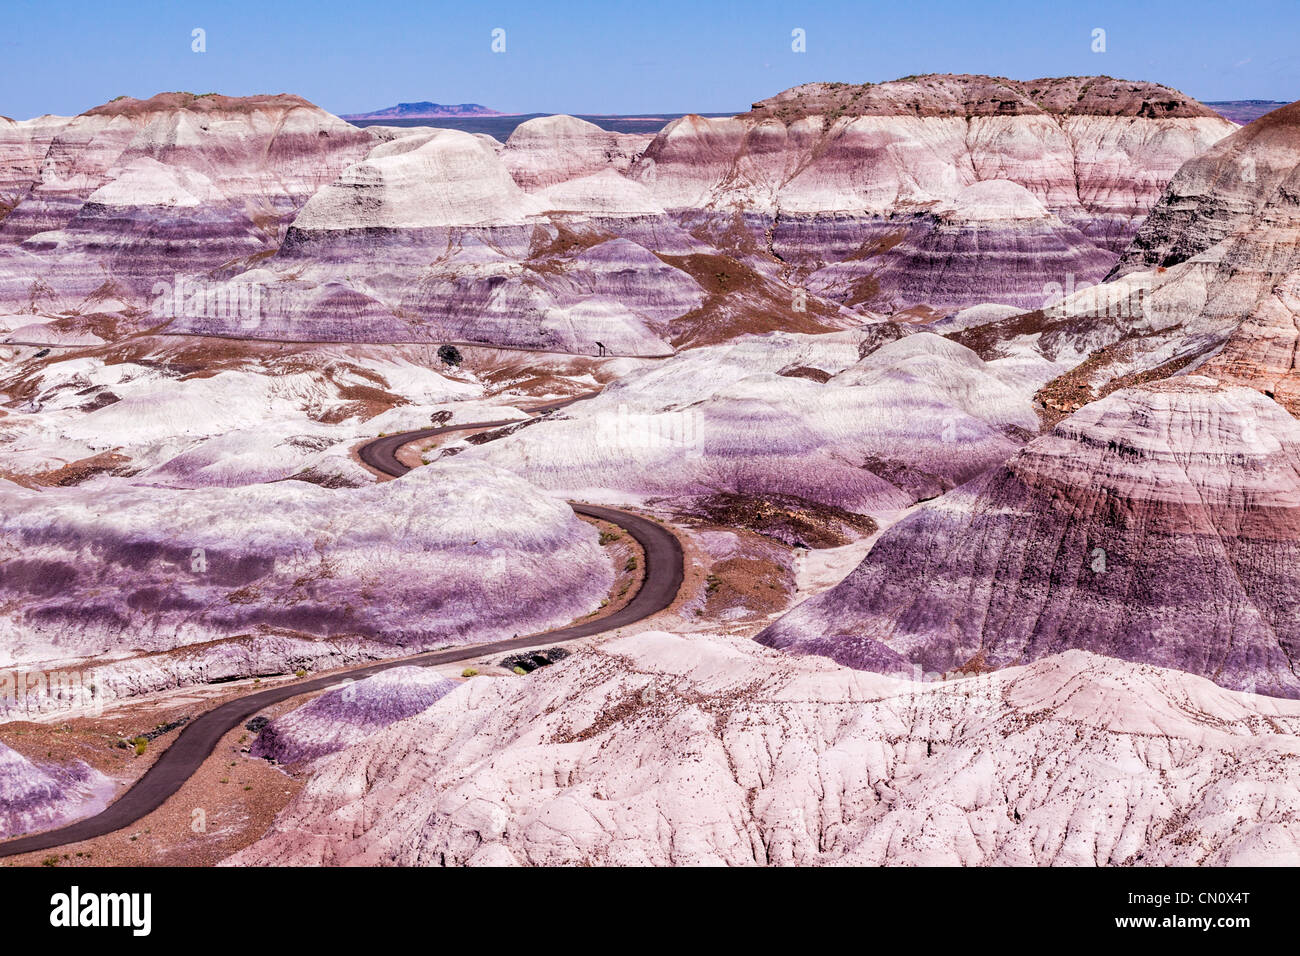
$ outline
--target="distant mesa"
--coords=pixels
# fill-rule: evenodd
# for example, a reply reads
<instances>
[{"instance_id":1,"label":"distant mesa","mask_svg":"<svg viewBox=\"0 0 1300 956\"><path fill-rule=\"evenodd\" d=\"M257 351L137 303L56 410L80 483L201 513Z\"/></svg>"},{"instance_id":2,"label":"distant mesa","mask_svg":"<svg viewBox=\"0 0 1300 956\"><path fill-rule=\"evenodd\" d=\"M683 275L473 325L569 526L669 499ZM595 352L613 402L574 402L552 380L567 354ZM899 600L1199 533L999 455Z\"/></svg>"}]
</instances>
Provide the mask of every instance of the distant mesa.
<instances>
[{"instance_id":1,"label":"distant mesa","mask_svg":"<svg viewBox=\"0 0 1300 956\"><path fill-rule=\"evenodd\" d=\"M1245 125L1281 107L1288 105L1287 101L1253 100L1238 100L1236 101L1221 101L1209 102L1205 104L1227 119L1241 125Z\"/></svg>"},{"instance_id":2,"label":"distant mesa","mask_svg":"<svg viewBox=\"0 0 1300 956\"><path fill-rule=\"evenodd\" d=\"M422 119L508 115L477 104L444 105L426 101L410 103L400 103L394 106L366 113L344 115L340 118L350 121L361 120L365 121L391 119Z\"/></svg>"}]
</instances>

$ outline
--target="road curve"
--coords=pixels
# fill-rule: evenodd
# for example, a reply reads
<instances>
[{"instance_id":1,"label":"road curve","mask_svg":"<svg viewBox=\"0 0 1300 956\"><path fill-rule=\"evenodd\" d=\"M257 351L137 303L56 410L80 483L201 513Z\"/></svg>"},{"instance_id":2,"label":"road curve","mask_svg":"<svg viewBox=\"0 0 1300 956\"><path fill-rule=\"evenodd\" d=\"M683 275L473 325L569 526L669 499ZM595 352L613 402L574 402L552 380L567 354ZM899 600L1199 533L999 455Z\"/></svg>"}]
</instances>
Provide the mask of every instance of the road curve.
<instances>
[{"instance_id":1,"label":"road curve","mask_svg":"<svg viewBox=\"0 0 1300 956\"><path fill-rule=\"evenodd\" d=\"M158 808L194 774L225 734L262 709L290 698L329 688L346 679L363 678L397 666L433 666L536 646L574 640L636 623L671 605L684 579L684 555L679 541L670 531L649 519L617 509L570 502L576 513L617 524L642 546L646 571L642 584L629 603L608 616L537 634L479 644L458 646L336 671L329 675L248 694L215 707L187 724L149 770L131 787L101 813L52 830L0 842L0 857L52 848L101 836L129 826ZM439 434L516 424L510 421L447 426L387 436L370 442L358 451L363 461L382 472L397 477L411 470L396 459L397 450L406 443ZM585 395L533 409L536 415L590 396Z\"/></svg>"}]
</instances>

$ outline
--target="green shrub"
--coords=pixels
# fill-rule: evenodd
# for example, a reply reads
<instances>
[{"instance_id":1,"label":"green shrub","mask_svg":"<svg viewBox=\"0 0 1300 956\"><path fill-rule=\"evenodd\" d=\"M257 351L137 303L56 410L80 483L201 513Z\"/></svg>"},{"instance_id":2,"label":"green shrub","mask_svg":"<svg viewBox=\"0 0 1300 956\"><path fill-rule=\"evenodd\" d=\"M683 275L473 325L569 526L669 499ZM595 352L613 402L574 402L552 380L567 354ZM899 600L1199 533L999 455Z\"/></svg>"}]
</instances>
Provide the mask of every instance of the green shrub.
<instances>
[{"instance_id":1,"label":"green shrub","mask_svg":"<svg viewBox=\"0 0 1300 956\"><path fill-rule=\"evenodd\" d=\"M141 756L146 752L149 740L143 736L138 736L131 741L134 746L136 755Z\"/></svg>"},{"instance_id":2,"label":"green shrub","mask_svg":"<svg viewBox=\"0 0 1300 956\"><path fill-rule=\"evenodd\" d=\"M464 678L470 678L478 675L478 670L472 667L467 667L462 671L461 676Z\"/></svg>"}]
</instances>

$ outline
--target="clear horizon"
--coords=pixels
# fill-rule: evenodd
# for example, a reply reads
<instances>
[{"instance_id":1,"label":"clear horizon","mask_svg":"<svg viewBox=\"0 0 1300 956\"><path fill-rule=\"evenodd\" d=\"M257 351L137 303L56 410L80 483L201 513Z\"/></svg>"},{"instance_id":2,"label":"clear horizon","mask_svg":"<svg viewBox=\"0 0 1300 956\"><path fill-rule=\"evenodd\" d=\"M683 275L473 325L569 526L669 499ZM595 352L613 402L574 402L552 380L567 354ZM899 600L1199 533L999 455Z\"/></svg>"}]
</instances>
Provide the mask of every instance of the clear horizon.
<instances>
[{"instance_id":1,"label":"clear horizon","mask_svg":"<svg viewBox=\"0 0 1300 956\"><path fill-rule=\"evenodd\" d=\"M295 93L336 114L365 113L405 102L476 103L503 113L645 114L734 112L791 86L810 81L878 82L916 73L979 73L1017 78L1099 74L1166 84L1202 101L1257 100L1291 101L1300 97L1300 56L1292 47L1300 28L1300 4L1272 0L1239 4L1227 12L1209 0L1157 1L1136 10L1127 2L1086 2L1065 9L1025 0L984 4L939 0L878 6L839 1L799 6L782 3L706 3L663 0L652 8L618 9L585 1L545 8L514 2L461 5L396 2L365 9L333 0L265 6L246 0L216 6L144 0L122 11L81 0L13 0L10 31L1 43L7 68L0 90L0 114L21 119L48 113L76 114L123 94L143 99L170 89L228 94ZM494 30L504 30L504 52L493 52ZM803 30L805 51L792 50L794 30ZM194 52L194 30L203 30L204 52ZM1104 30L1104 51L1095 51L1095 30Z\"/></svg>"}]
</instances>

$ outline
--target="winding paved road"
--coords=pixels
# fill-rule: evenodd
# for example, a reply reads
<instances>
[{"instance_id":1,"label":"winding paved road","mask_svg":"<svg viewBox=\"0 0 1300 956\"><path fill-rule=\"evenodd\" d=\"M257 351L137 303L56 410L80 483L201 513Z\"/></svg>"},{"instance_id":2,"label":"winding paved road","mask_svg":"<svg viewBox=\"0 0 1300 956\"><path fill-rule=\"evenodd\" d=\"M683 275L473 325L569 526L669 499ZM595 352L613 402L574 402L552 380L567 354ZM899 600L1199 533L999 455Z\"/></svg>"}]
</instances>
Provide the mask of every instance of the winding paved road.
<instances>
[{"instance_id":1,"label":"winding paved road","mask_svg":"<svg viewBox=\"0 0 1300 956\"><path fill-rule=\"evenodd\" d=\"M576 513L617 524L642 546L646 572L641 586L628 604L608 616L533 635L480 644L459 646L337 671L329 675L248 694L217 706L186 725L171 745L136 783L99 814L53 830L0 842L0 857L52 848L97 837L128 827L158 808L182 786L212 752L223 736L259 711L286 699L326 689L346 679L363 678L397 666L432 666L590 636L638 622L671 605L684 579L684 556L679 540L669 531L651 520L617 509L570 502ZM396 458L398 449L409 442L446 433L516 424L518 420L446 426L387 436L368 443L358 451L363 461L384 473L397 478L411 470ZM531 409L537 415L591 396L585 395Z\"/></svg>"}]
</instances>

